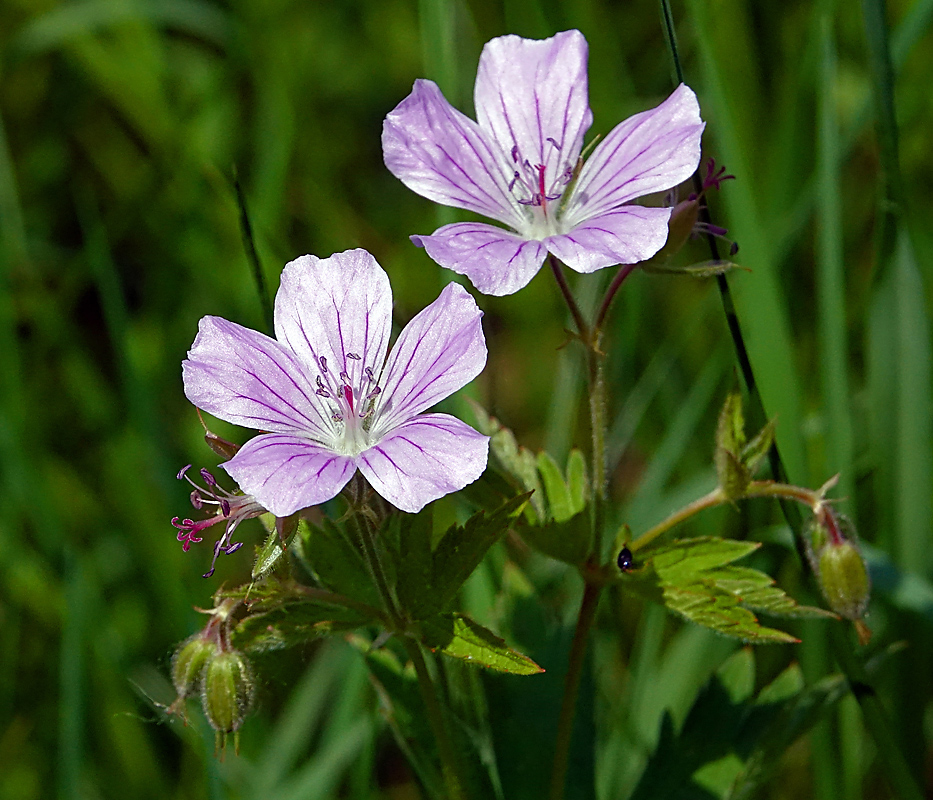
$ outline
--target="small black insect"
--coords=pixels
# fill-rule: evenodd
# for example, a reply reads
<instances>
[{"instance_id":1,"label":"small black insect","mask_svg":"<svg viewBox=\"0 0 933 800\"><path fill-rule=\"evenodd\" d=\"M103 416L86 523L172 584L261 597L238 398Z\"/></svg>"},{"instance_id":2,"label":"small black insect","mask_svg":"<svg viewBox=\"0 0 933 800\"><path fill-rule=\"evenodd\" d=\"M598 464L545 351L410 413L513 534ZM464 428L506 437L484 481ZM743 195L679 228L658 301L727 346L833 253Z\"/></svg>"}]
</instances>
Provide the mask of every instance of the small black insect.
<instances>
[{"instance_id":1,"label":"small black insect","mask_svg":"<svg viewBox=\"0 0 933 800\"><path fill-rule=\"evenodd\" d=\"M623 572L629 572L634 566L633 554L627 546L624 546L618 555L617 564L619 569Z\"/></svg>"}]
</instances>

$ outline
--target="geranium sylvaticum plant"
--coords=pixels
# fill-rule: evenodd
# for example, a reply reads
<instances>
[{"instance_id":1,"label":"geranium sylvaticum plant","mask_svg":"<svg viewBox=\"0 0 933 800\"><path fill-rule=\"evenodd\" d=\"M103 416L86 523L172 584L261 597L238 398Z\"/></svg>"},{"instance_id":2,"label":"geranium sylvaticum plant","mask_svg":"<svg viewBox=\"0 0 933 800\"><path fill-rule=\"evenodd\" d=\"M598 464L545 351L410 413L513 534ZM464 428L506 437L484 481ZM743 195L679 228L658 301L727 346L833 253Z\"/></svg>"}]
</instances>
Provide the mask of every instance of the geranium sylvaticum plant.
<instances>
[{"instance_id":1,"label":"geranium sylvaticum plant","mask_svg":"<svg viewBox=\"0 0 933 800\"><path fill-rule=\"evenodd\" d=\"M213 524L225 523L213 556L241 549L231 538L242 521L260 515L268 532L246 585L218 588L208 627L185 642L175 660L178 711L198 692L220 738L238 734L256 691L251 655L334 634L344 636L367 658L394 732L431 798L501 797L492 742L482 740L478 716L458 720L454 701L483 690L479 683L458 694L451 688L453 677L431 662L435 654L503 672L532 676L545 668L565 673L557 720L549 762L551 800L563 797L587 643L606 587L663 606L681 618L750 643L796 643L793 634L761 624L757 616L834 617L833 612L799 605L759 570L733 564L759 545L716 537L673 539L671 529L707 508L766 496L797 502L812 516L814 564L831 608L855 622L864 641L869 582L854 536L840 536L827 482L819 491L756 477L767 456L779 464L770 422L747 440L742 396L732 392L722 407L713 454L717 487L636 536L612 512L605 443L610 395L602 364L613 354L602 329L622 281L667 244L672 204L638 205L631 201L672 190L694 175L694 192L666 251L682 246L691 231L722 232L707 217L705 192L731 176L711 171L704 182L697 174L704 126L695 92L682 83L658 106L618 123L590 149L586 39L574 30L541 41L509 36L494 39L483 48L475 88L476 122L453 108L433 82L422 79L386 118L381 136L386 167L408 187L432 201L477 213L501 223L459 222L410 238L442 266L463 274L485 295L517 293L548 260L586 358L590 420L589 460L573 449L565 468L546 452L533 455L500 423L480 408L475 429L459 418L430 410L472 382L487 365L481 308L467 289L453 282L403 327L391 348L392 294L387 274L366 250L351 250L322 258L307 254L285 265L274 305L274 337L215 316L205 316L183 366L184 393L196 408L256 434L239 445L208 436L227 458L220 466L239 488L225 491L207 470L200 472L208 489L194 485L192 504L216 512L203 521L173 519L185 551ZM540 666L460 610L460 591L485 556L511 530L507 554L519 568L537 552L573 568L581 588L575 633L566 658ZM584 274L617 267L591 321L577 303L562 267ZM799 701L799 691L773 701L783 709ZM417 682L421 705L412 708L408 684ZM447 495L444 528L433 504ZM424 713L431 727L428 738L418 720ZM608 619L606 637L622 630Z\"/></svg>"}]
</instances>

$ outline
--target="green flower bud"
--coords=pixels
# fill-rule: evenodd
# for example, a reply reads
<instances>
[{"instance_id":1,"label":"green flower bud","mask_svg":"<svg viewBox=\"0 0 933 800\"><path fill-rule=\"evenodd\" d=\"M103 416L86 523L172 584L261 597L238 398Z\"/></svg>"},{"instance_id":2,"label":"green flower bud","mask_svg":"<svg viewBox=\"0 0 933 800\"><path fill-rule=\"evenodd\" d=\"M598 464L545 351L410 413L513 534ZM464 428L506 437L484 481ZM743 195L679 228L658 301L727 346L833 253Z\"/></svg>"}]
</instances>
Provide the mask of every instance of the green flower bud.
<instances>
[{"instance_id":1,"label":"green flower bud","mask_svg":"<svg viewBox=\"0 0 933 800\"><path fill-rule=\"evenodd\" d=\"M219 648L216 642L211 639L204 638L202 634L198 633L185 640L174 653L172 663L172 680L179 698L187 698L197 693L200 689L204 669L209 660L217 654Z\"/></svg>"},{"instance_id":2,"label":"green flower bud","mask_svg":"<svg viewBox=\"0 0 933 800\"><path fill-rule=\"evenodd\" d=\"M854 621L864 616L870 595L870 582L865 564L857 547L850 541L842 541L838 543L828 542L819 554L818 563L818 572L821 589L830 608L839 615Z\"/></svg>"},{"instance_id":3,"label":"green flower bud","mask_svg":"<svg viewBox=\"0 0 933 800\"><path fill-rule=\"evenodd\" d=\"M238 730L251 707L254 698L255 686L250 665L244 656L236 651L232 650L218 653L208 664L204 675L202 693L202 703L205 714L213 728L220 734L225 735Z\"/></svg>"}]
</instances>

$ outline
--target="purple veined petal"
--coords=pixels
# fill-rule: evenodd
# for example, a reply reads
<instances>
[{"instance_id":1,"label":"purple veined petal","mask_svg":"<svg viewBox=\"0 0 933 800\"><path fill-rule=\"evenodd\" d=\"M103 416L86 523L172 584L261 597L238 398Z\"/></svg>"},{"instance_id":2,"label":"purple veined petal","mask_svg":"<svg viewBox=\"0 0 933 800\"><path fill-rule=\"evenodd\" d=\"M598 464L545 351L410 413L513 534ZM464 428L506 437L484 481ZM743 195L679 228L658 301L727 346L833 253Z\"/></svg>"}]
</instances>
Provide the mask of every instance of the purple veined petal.
<instances>
[{"instance_id":1,"label":"purple veined petal","mask_svg":"<svg viewBox=\"0 0 933 800\"><path fill-rule=\"evenodd\" d=\"M527 161L531 171L538 165L544 165L546 194L561 192L580 154L584 136L593 121L588 102L587 43L580 31L570 30L545 40L531 40L512 35L496 38L486 44L480 57L474 95L477 118L482 129L489 132L502 150L513 158L512 169L520 169Z\"/></svg>"},{"instance_id":2,"label":"purple veined petal","mask_svg":"<svg viewBox=\"0 0 933 800\"><path fill-rule=\"evenodd\" d=\"M539 241L525 239L518 235L488 224L471 222L445 225L430 235L411 236L412 241L417 245L425 248L429 256L440 265L468 277L476 288L484 294L498 296L509 295L524 287L540 269L547 252L545 246Z\"/></svg>"},{"instance_id":3,"label":"purple veined petal","mask_svg":"<svg viewBox=\"0 0 933 800\"><path fill-rule=\"evenodd\" d=\"M378 374L383 366L391 329L392 297L388 276L370 253L357 248L322 259L307 254L285 265L275 303L275 329L278 340L291 349L307 364L307 370L315 382L320 376L330 392L339 391L340 372L347 373L354 388L366 385L365 371L369 369ZM315 397L323 409L322 397Z\"/></svg>"},{"instance_id":4,"label":"purple veined petal","mask_svg":"<svg viewBox=\"0 0 933 800\"><path fill-rule=\"evenodd\" d=\"M393 505L406 512L415 513L433 500L460 489L476 480L486 468L488 453L488 438L454 417L444 414L425 414L398 427L376 445L357 457L358 468L377 492Z\"/></svg>"},{"instance_id":5,"label":"purple veined petal","mask_svg":"<svg viewBox=\"0 0 933 800\"><path fill-rule=\"evenodd\" d=\"M588 220L566 234L550 237L544 241L549 251L570 268L582 273L589 273L599 269L619 264L634 264L652 257L665 245L668 235L668 222L672 212L672 208L652 208L635 205L628 205Z\"/></svg>"},{"instance_id":6,"label":"purple veined petal","mask_svg":"<svg viewBox=\"0 0 933 800\"><path fill-rule=\"evenodd\" d=\"M584 164L563 219L571 226L615 208L628 201L649 193L667 190L683 181L695 171L700 159L700 140L705 125L700 118L698 101L692 90L682 83L665 101L655 108L632 116L616 126L596 148Z\"/></svg>"},{"instance_id":7,"label":"purple veined petal","mask_svg":"<svg viewBox=\"0 0 933 800\"><path fill-rule=\"evenodd\" d=\"M514 227L522 223L522 210L508 188L514 172L506 154L498 150L476 123L451 106L435 83L428 80L417 80L410 95L388 114L384 122L382 137L384 160L387 168L409 188L432 201L477 212Z\"/></svg>"},{"instance_id":8,"label":"purple veined petal","mask_svg":"<svg viewBox=\"0 0 933 800\"><path fill-rule=\"evenodd\" d=\"M486 363L487 351L481 324L482 313L471 295L460 285L452 283L444 288L437 299L415 316L401 332L389 356L381 381L382 392L375 410L374 437L378 438L465 386L482 371Z\"/></svg>"},{"instance_id":9,"label":"purple veined petal","mask_svg":"<svg viewBox=\"0 0 933 800\"><path fill-rule=\"evenodd\" d=\"M299 510L322 503L336 496L357 470L351 458L335 453L308 439L293 435L263 434L248 441L231 460L221 465L236 482L244 493L252 495L259 503L278 517L288 516Z\"/></svg>"},{"instance_id":10,"label":"purple veined petal","mask_svg":"<svg viewBox=\"0 0 933 800\"><path fill-rule=\"evenodd\" d=\"M265 335L218 317L206 316L199 322L199 331L183 365L184 394L194 405L221 419L247 428L284 433L296 431L312 432L326 440L331 436L332 425L315 394L315 385L305 366L285 347Z\"/></svg>"}]
</instances>

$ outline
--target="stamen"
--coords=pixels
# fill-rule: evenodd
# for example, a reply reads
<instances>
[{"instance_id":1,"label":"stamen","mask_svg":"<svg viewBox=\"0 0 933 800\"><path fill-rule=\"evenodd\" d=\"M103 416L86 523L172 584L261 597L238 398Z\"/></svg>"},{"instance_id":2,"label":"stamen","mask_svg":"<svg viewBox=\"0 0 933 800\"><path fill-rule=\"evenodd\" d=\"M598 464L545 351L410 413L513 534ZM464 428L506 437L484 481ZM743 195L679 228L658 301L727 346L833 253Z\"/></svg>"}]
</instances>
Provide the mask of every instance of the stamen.
<instances>
[{"instance_id":1,"label":"stamen","mask_svg":"<svg viewBox=\"0 0 933 800\"><path fill-rule=\"evenodd\" d=\"M354 353L349 353L349 351L346 355L347 358L358 361L361 360L361 356L358 355Z\"/></svg>"},{"instance_id":2,"label":"stamen","mask_svg":"<svg viewBox=\"0 0 933 800\"><path fill-rule=\"evenodd\" d=\"M551 143L559 152L561 151L561 147L560 146L555 139L551 137L546 137L546 141Z\"/></svg>"},{"instance_id":3,"label":"stamen","mask_svg":"<svg viewBox=\"0 0 933 800\"><path fill-rule=\"evenodd\" d=\"M514 163L519 163L519 152L517 144L512 147L511 151L511 155Z\"/></svg>"},{"instance_id":4,"label":"stamen","mask_svg":"<svg viewBox=\"0 0 933 800\"><path fill-rule=\"evenodd\" d=\"M339 377L344 383L348 383L350 382L350 378L347 372L343 371L339 373Z\"/></svg>"},{"instance_id":5,"label":"stamen","mask_svg":"<svg viewBox=\"0 0 933 800\"><path fill-rule=\"evenodd\" d=\"M366 367L364 371L366 377L370 383L374 383L375 379L371 367Z\"/></svg>"},{"instance_id":6,"label":"stamen","mask_svg":"<svg viewBox=\"0 0 933 800\"><path fill-rule=\"evenodd\" d=\"M319 359L322 372L327 373L327 362L326 357L322 356Z\"/></svg>"},{"instance_id":7,"label":"stamen","mask_svg":"<svg viewBox=\"0 0 933 800\"><path fill-rule=\"evenodd\" d=\"M331 418L334 422L338 422L339 423L344 421L344 417L338 413L333 413Z\"/></svg>"}]
</instances>

